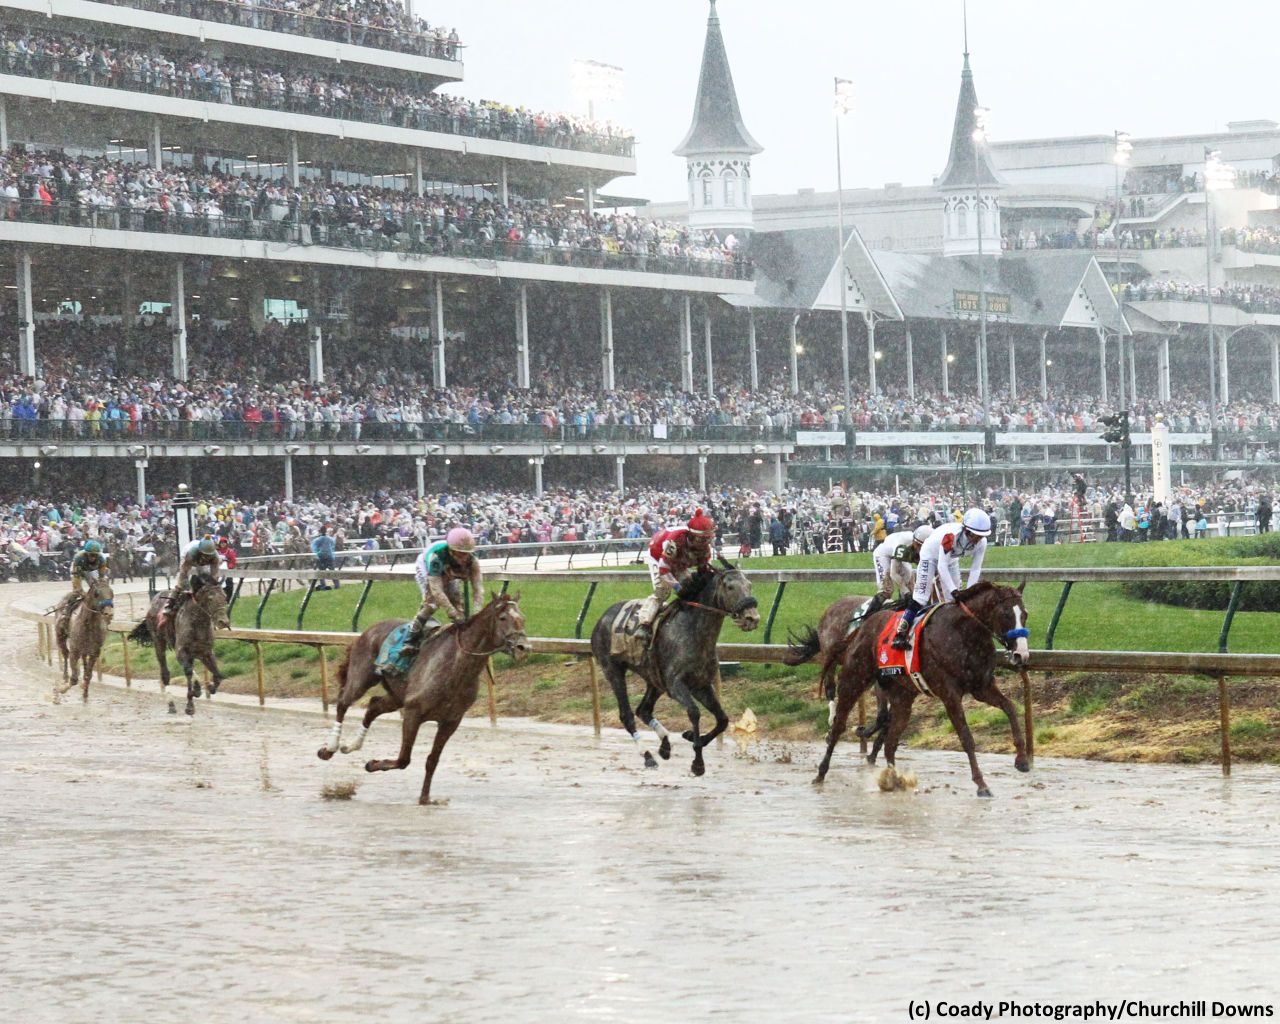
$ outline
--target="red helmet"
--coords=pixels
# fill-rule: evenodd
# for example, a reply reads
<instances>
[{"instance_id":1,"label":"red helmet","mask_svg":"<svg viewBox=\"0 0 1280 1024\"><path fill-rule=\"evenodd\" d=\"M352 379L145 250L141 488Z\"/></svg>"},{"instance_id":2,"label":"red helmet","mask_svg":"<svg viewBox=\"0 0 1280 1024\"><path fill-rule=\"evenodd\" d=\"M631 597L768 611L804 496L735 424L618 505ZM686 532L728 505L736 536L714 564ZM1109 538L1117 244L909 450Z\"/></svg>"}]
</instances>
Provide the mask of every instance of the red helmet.
<instances>
[{"instance_id":1,"label":"red helmet","mask_svg":"<svg viewBox=\"0 0 1280 1024\"><path fill-rule=\"evenodd\" d=\"M715 534L715 522L704 513L703 509L697 508L692 518L688 521L687 528L691 538L704 544L708 544Z\"/></svg>"}]
</instances>

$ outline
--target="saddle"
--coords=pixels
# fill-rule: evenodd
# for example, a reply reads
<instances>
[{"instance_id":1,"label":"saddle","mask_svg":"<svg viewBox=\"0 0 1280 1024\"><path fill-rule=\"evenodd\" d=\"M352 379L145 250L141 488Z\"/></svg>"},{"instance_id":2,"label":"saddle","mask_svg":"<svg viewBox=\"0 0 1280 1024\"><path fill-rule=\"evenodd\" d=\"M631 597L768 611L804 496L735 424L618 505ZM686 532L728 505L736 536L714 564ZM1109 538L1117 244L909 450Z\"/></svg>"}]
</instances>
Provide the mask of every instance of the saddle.
<instances>
[{"instance_id":1,"label":"saddle","mask_svg":"<svg viewBox=\"0 0 1280 1024\"><path fill-rule=\"evenodd\" d=\"M166 606L162 605L157 614L156 623L156 629L158 633L163 633L172 628L182 607L193 598L189 591L182 591L174 598L172 615L166 611Z\"/></svg>"},{"instance_id":2,"label":"saddle","mask_svg":"<svg viewBox=\"0 0 1280 1024\"><path fill-rule=\"evenodd\" d=\"M898 650L891 645L905 612L899 611L891 615L877 638L875 648L878 680L883 682L897 676L906 675L921 694L931 694L921 670L919 646L919 638L924 627L941 605L933 604L914 620L909 637L909 647L905 650Z\"/></svg>"},{"instance_id":3,"label":"saddle","mask_svg":"<svg viewBox=\"0 0 1280 1024\"><path fill-rule=\"evenodd\" d=\"M613 622L610 637L610 656L624 659L636 664L641 663L648 654L652 643L657 637L662 626L678 606L678 601L670 601L660 610L653 623L651 635L640 622L640 611L645 599L634 599L625 603Z\"/></svg>"},{"instance_id":4,"label":"saddle","mask_svg":"<svg viewBox=\"0 0 1280 1024\"><path fill-rule=\"evenodd\" d=\"M428 620L425 625L415 647L410 638L410 621L394 628L384 639L374 663L374 673L385 676L391 674L406 675L429 640L434 637L441 626L433 620Z\"/></svg>"}]
</instances>

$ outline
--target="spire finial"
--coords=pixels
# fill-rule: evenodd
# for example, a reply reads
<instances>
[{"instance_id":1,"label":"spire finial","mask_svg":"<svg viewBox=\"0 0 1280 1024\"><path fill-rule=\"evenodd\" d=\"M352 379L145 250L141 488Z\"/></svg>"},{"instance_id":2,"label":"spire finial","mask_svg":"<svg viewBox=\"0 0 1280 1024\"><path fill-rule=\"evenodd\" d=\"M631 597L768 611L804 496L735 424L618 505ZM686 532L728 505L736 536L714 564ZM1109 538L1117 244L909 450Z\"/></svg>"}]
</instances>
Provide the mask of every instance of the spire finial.
<instances>
[{"instance_id":1,"label":"spire finial","mask_svg":"<svg viewBox=\"0 0 1280 1024\"><path fill-rule=\"evenodd\" d=\"M962 0L963 33L964 39L964 56L967 64L969 55L969 51L967 29L967 0ZM711 0L713 9L715 0Z\"/></svg>"}]
</instances>

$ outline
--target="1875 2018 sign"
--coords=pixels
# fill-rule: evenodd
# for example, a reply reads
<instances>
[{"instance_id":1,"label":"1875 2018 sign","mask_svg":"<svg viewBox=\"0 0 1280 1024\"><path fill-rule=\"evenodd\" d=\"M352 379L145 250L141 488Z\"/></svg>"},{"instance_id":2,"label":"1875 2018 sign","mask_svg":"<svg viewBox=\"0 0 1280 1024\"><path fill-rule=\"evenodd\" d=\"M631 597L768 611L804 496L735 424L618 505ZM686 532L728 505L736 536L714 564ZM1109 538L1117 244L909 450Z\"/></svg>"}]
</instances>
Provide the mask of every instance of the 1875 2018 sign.
<instances>
[{"instance_id":1,"label":"1875 2018 sign","mask_svg":"<svg viewBox=\"0 0 1280 1024\"><path fill-rule=\"evenodd\" d=\"M980 297L977 291L953 290L953 308L956 313L977 315L980 311ZM991 316L1010 316L1010 296L1006 293L985 292L986 313Z\"/></svg>"}]
</instances>

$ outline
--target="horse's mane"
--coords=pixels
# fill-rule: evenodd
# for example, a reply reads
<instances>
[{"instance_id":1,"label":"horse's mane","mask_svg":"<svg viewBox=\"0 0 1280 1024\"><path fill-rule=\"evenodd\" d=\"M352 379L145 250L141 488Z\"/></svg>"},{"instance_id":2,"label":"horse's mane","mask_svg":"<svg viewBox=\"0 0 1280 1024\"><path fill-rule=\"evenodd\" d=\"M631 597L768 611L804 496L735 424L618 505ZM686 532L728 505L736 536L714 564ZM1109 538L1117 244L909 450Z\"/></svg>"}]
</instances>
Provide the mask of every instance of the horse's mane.
<instances>
[{"instance_id":1,"label":"horse's mane","mask_svg":"<svg viewBox=\"0 0 1280 1024\"><path fill-rule=\"evenodd\" d=\"M956 596L958 600L964 600L978 597L986 593L997 589L995 584L985 580L982 580L970 587L958 591Z\"/></svg>"}]
</instances>

